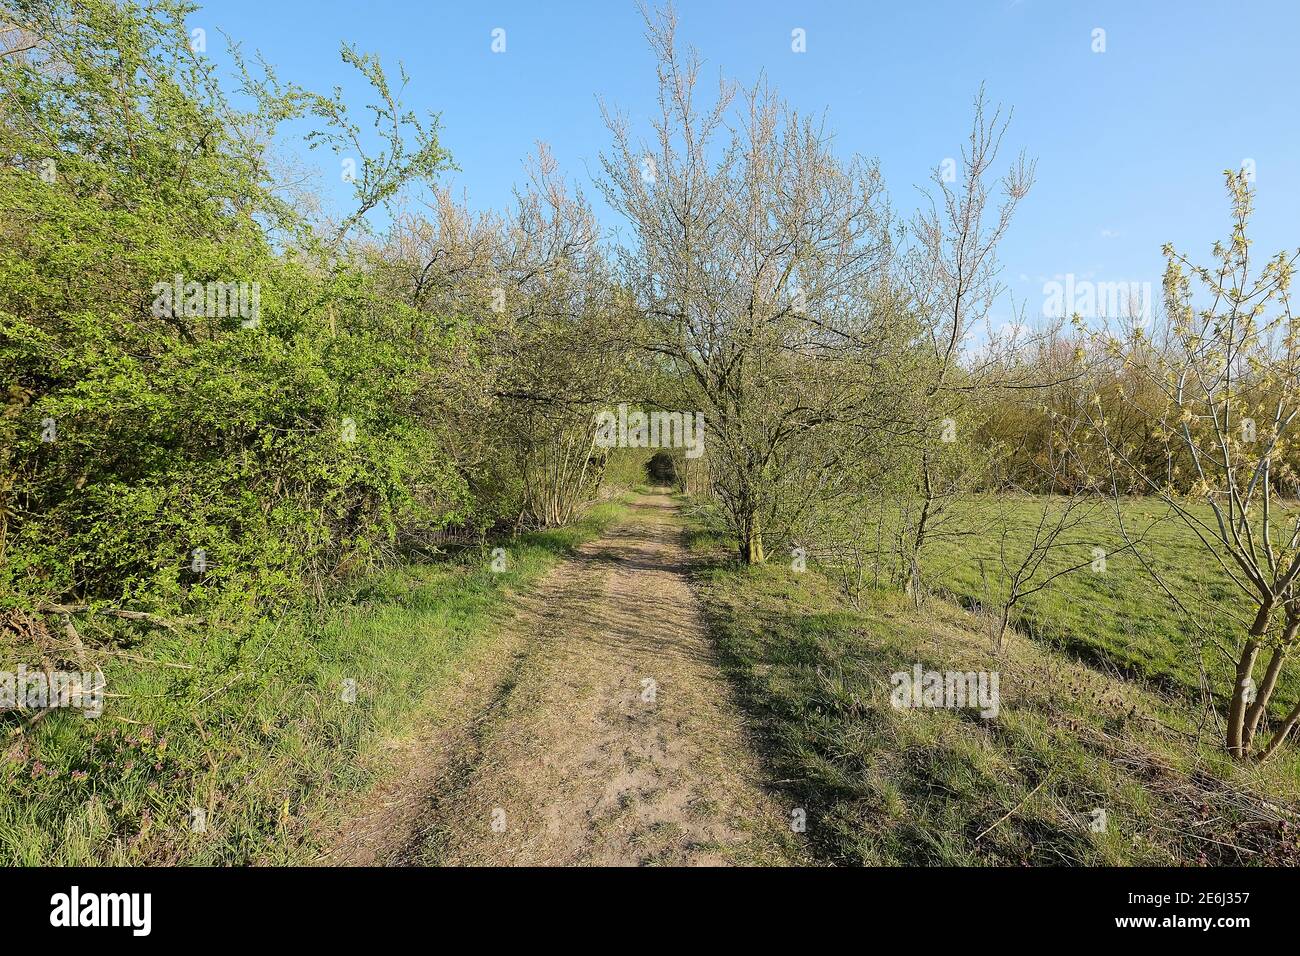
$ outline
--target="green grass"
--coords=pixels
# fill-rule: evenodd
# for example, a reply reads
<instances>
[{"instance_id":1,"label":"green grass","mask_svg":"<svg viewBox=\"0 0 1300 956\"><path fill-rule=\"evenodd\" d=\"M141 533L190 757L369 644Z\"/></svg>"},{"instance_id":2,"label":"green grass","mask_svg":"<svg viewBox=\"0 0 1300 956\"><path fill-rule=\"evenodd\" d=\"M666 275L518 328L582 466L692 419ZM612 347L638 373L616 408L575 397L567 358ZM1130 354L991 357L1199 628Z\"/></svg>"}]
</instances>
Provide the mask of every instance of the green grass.
<instances>
[{"instance_id":1,"label":"green grass","mask_svg":"<svg viewBox=\"0 0 1300 956\"><path fill-rule=\"evenodd\" d=\"M997 659L972 613L936 597L918 613L901 593L872 592L857 610L846 605L838 588L814 569L799 575L782 563L747 569L730 560L715 530L697 517L691 530L698 589L723 665L753 723L768 770L787 803L807 809L809 849L824 863L881 865L1144 865L1297 863L1300 849L1294 825L1283 822L1262 800L1294 803L1300 796L1300 774L1294 753L1261 769L1231 765L1211 729L1198 727L1200 714L1182 697L1101 671L1051 646L1020 637ZM890 675L919 663L925 670L998 671L1002 704L996 719L965 710L893 708ZM1107 812L1105 832L1089 827L1095 809Z\"/></svg>"},{"instance_id":2,"label":"green grass","mask_svg":"<svg viewBox=\"0 0 1300 956\"><path fill-rule=\"evenodd\" d=\"M506 543L507 571L491 572L489 555L476 550L442 562L407 566L359 582L346 597L321 611L265 620L238 633L144 630L126 652L155 664L112 656L104 669L111 696L98 720L55 710L28 731L16 759L0 762L0 862L10 865L57 865L155 863L231 864L305 862L315 855L313 820L336 798L373 785L377 762L369 758L381 743L410 729L468 653L493 636L511 593L527 587L572 549L616 520L625 506L621 501L600 504L573 527L526 535ZM193 809L207 811L206 832L192 832ZM344 680L356 681L355 703L343 700ZM16 726L16 715L8 715L6 729Z\"/></svg>"},{"instance_id":3,"label":"green grass","mask_svg":"<svg viewBox=\"0 0 1300 956\"><path fill-rule=\"evenodd\" d=\"M1253 609L1192 532L1158 502L1130 501L1124 504L1125 521L1131 535L1148 528L1140 549L1187 610L1174 603L1132 553L1112 554L1101 574L1087 567L1059 578L1015 607L1013 622L1021 630L1048 644L1182 693L1199 695L1202 670L1209 676L1213 692L1222 702L1232 687L1235 663L1219 647L1240 648ZM991 528L1008 527L1009 556L1017 560L1026 550L1041 507L1036 499L1001 499L995 513L987 500L970 503L957 513L948 531L970 531L974 533L945 537L932 548L925 565L928 582L969 605L988 603L989 592L996 596L999 537ZM1090 559L1092 546L1110 551L1125 544L1112 510L1100 509L1082 526L1069 532L1066 544L1050 558L1046 568L1066 568ZM1300 695L1300 680L1294 667L1285 673L1270 708L1275 715L1290 709Z\"/></svg>"}]
</instances>

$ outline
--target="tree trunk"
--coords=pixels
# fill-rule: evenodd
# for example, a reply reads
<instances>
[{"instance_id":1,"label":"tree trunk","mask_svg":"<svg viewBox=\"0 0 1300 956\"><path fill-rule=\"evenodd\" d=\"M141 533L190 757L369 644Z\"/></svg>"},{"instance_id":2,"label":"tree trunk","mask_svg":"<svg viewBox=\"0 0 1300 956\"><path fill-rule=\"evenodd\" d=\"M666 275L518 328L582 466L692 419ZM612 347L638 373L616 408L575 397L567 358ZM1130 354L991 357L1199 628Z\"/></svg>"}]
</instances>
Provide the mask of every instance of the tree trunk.
<instances>
[{"instance_id":1,"label":"tree trunk","mask_svg":"<svg viewBox=\"0 0 1300 956\"><path fill-rule=\"evenodd\" d=\"M1009 624L1011 609L1011 604L1006 604L1001 610L996 632L994 639L994 644L993 648L995 656L1002 657L1006 634L1009 628Z\"/></svg>"},{"instance_id":2,"label":"tree trunk","mask_svg":"<svg viewBox=\"0 0 1300 956\"><path fill-rule=\"evenodd\" d=\"M1289 652L1290 641L1294 638L1296 627L1289 624L1282 644L1274 649L1266 670L1263 681L1258 689L1256 699L1247 710L1244 721L1244 745L1249 749L1258 728L1260 720L1266 711L1273 695L1284 663Z\"/></svg>"},{"instance_id":3,"label":"tree trunk","mask_svg":"<svg viewBox=\"0 0 1300 956\"><path fill-rule=\"evenodd\" d=\"M1286 740L1295 726L1300 720L1300 704L1297 704L1275 733L1272 739L1258 758L1261 763L1269 759Z\"/></svg>"},{"instance_id":4,"label":"tree trunk","mask_svg":"<svg viewBox=\"0 0 1300 956\"><path fill-rule=\"evenodd\" d=\"M1288 611L1281 644L1274 650L1255 701L1245 714L1244 738L1245 748L1249 751L1261 720L1266 712L1278 682L1283 665L1300 629L1300 615L1294 615ZM1259 759L1266 760L1287 737L1300 714L1299 707L1284 722Z\"/></svg>"},{"instance_id":5,"label":"tree trunk","mask_svg":"<svg viewBox=\"0 0 1300 956\"><path fill-rule=\"evenodd\" d=\"M742 524L739 543L739 552L740 558L744 563L752 565L764 563L765 557L761 534L761 523L758 515L754 513L746 517Z\"/></svg>"},{"instance_id":6,"label":"tree trunk","mask_svg":"<svg viewBox=\"0 0 1300 956\"><path fill-rule=\"evenodd\" d=\"M920 561L921 552L925 544L932 502L934 498L930 469L928 451L923 453L922 476L922 488L924 496L912 543L911 553L908 557L909 566L906 570L905 593L912 597L917 608L920 609L922 589Z\"/></svg>"},{"instance_id":7,"label":"tree trunk","mask_svg":"<svg viewBox=\"0 0 1300 956\"><path fill-rule=\"evenodd\" d=\"M1245 722L1247 706L1245 697L1258 655L1260 642L1266 633L1272 610L1272 602L1262 603L1250 630L1248 639L1243 648L1236 671L1235 680L1227 721L1226 742L1228 753L1236 759L1245 759L1248 754L1248 743Z\"/></svg>"}]
</instances>

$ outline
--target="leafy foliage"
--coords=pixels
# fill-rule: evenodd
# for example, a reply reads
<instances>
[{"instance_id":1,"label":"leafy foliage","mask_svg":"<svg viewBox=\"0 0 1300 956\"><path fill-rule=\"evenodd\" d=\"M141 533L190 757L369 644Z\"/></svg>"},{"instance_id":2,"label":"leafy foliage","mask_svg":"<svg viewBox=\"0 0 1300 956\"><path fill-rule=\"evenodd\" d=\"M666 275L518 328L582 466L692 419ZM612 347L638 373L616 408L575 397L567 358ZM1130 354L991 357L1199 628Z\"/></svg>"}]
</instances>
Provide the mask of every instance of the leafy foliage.
<instances>
[{"instance_id":1,"label":"leafy foliage","mask_svg":"<svg viewBox=\"0 0 1300 956\"><path fill-rule=\"evenodd\" d=\"M242 610L299 597L304 580L316 586L344 570L374 563L420 533L466 516L467 484L436 433L440 408L453 397L429 387L470 336L463 324L415 314L388 299L355 257L334 253L276 195L268 168L268 144L278 122L309 111L340 127L331 137L357 135L338 103L243 72L254 109L237 112L223 94L211 65L191 48L183 3L159 2L140 7L101 3L14 3L4 17L33 39L33 48L1 58L0 201L7 210L0 258L0 354L5 376L1 595L5 601L70 600ZM390 159L364 160L358 214L447 165L434 130L402 114L377 62L344 50L380 94ZM159 305L158 283L238 284L245 292L239 315ZM403 145L411 125L416 145Z\"/></svg>"}]
</instances>

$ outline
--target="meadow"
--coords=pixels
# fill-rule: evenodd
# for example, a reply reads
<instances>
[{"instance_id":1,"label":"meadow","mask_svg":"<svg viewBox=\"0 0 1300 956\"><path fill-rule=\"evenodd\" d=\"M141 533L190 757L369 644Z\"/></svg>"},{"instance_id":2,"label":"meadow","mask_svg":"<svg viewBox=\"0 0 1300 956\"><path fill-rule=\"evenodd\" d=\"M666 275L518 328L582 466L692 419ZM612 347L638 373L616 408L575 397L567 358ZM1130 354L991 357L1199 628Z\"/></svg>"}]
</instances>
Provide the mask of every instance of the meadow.
<instances>
[{"instance_id":1,"label":"meadow","mask_svg":"<svg viewBox=\"0 0 1300 956\"><path fill-rule=\"evenodd\" d=\"M1235 646L1248 627L1254 610L1189 527L1157 500L1128 498L1121 501L1123 528L1111 502L1093 510L1048 554L1037 580L1085 562L1086 566L1062 575L1018 604L1011 615L1017 628L1043 642L1115 671L1197 698L1204 688L1223 700L1230 691L1236 661L1219 648ZM931 556L929 575L934 586L969 607L986 607L998 601L1003 544L1009 563L1018 562L1028 552L1043 500L1019 495L980 496L957 507L948 533ZM1294 674L1284 672L1270 710L1279 715L1294 706L1300 687ZM1090 560L1094 547L1108 553L1103 570L1095 570ZM1274 519L1281 525L1294 504L1283 503ZM1213 521L1208 506L1193 511L1203 521ZM1132 541L1134 550L1123 550Z\"/></svg>"}]
</instances>

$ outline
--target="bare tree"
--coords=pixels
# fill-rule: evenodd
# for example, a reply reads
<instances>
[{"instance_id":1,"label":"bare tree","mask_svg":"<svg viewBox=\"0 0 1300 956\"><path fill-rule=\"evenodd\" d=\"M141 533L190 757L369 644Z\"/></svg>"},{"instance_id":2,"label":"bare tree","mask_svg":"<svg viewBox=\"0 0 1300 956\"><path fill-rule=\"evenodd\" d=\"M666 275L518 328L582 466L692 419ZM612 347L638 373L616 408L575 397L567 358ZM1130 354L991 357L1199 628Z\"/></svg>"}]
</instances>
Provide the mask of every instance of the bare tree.
<instances>
[{"instance_id":1,"label":"bare tree","mask_svg":"<svg viewBox=\"0 0 1300 956\"><path fill-rule=\"evenodd\" d=\"M988 372L998 366L996 349L989 349L983 362L963 363L963 352L974 329L986 321L996 300L1003 294L996 252L1018 205L1034 183L1035 164L1020 154L1007 173L995 183L991 177L1009 121L997 107L989 114L982 87L974 102L974 120L959 163L937 167L932 178L938 192L913 219L906 274L911 295L925 323L930 364L922 402L916 410L915 438L919 449L916 507L906 512L903 539L908 588L919 600L922 553L935 522L964 486L962 468L943 467L952 464L953 434L966 395L994 386L1028 385L993 378ZM993 209L995 190L1001 194L1000 203Z\"/></svg>"},{"instance_id":2,"label":"bare tree","mask_svg":"<svg viewBox=\"0 0 1300 956\"><path fill-rule=\"evenodd\" d=\"M700 102L700 57L677 47L673 10L645 15L648 41L658 60L658 111L648 141L635 138L626 118L602 106L614 147L602 158L604 195L633 224L635 247L625 255L625 270L649 325L644 345L669 372L683 409L705 414L710 481L732 528L741 560L757 564L765 559L764 537L779 536L812 502L812 491L832 479L857 442L876 440L891 427L890 398L873 383L899 366L911 333L890 286L890 220L876 164L857 158L842 162L830 152L831 136L822 125L789 109L761 83L743 91L723 80L711 105Z\"/></svg>"},{"instance_id":3,"label":"bare tree","mask_svg":"<svg viewBox=\"0 0 1300 956\"><path fill-rule=\"evenodd\" d=\"M444 189L436 190L423 215L404 214L385 255L395 268L398 294L459 347L452 354L464 364L448 373L463 385L460 405L447 410L447 440L467 473L495 473L506 486L496 491L517 498L519 525L544 527L567 524L594 494L600 467L593 448L595 412L616 398L627 382L626 354L611 343L629 311L610 271L591 209L581 192L566 183L547 147L541 146L525 167L527 177L505 213L474 215Z\"/></svg>"}]
</instances>

